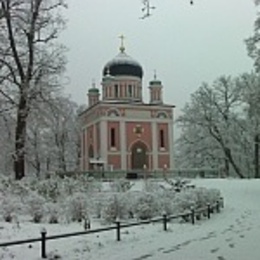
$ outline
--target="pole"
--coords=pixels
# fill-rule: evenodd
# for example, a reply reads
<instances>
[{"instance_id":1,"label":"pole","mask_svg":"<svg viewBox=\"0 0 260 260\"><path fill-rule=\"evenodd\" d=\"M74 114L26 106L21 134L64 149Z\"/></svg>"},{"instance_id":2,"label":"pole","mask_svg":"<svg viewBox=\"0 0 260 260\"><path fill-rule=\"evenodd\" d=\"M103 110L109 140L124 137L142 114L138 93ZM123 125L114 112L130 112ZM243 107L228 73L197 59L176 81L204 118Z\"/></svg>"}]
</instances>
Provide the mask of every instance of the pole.
<instances>
[{"instance_id":1,"label":"pole","mask_svg":"<svg viewBox=\"0 0 260 260\"><path fill-rule=\"evenodd\" d=\"M117 237L117 241L121 241L120 232L120 223L119 218L117 221L116 219L116 223Z\"/></svg>"},{"instance_id":2,"label":"pole","mask_svg":"<svg viewBox=\"0 0 260 260\"><path fill-rule=\"evenodd\" d=\"M45 228L44 227L41 231L41 257L43 258L47 258L46 249L46 236L47 232Z\"/></svg>"},{"instance_id":3,"label":"pole","mask_svg":"<svg viewBox=\"0 0 260 260\"><path fill-rule=\"evenodd\" d=\"M167 217L166 213L163 213L163 230L166 231L167 231Z\"/></svg>"}]
</instances>

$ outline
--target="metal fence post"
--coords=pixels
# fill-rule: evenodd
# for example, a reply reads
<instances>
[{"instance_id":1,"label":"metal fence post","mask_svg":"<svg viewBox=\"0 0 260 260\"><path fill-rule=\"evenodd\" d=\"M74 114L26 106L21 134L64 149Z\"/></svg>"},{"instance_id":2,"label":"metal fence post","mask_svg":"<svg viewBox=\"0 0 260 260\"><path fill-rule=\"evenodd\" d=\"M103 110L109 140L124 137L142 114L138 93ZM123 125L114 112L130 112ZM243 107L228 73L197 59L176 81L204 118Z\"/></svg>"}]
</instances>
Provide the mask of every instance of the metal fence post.
<instances>
[{"instance_id":1,"label":"metal fence post","mask_svg":"<svg viewBox=\"0 0 260 260\"><path fill-rule=\"evenodd\" d=\"M220 211L220 204L219 200L217 200L216 205L216 212L219 213Z\"/></svg>"},{"instance_id":2,"label":"metal fence post","mask_svg":"<svg viewBox=\"0 0 260 260\"><path fill-rule=\"evenodd\" d=\"M163 230L166 231L167 231L167 214L165 213L163 213Z\"/></svg>"},{"instance_id":3,"label":"metal fence post","mask_svg":"<svg viewBox=\"0 0 260 260\"><path fill-rule=\"evenodd\" d=\"M211 209L210 203L208 203L207 206L207 215L208 219L210 219Z\"/></svg>"},{"instance_id":4,"label":"metal fence post","mask_svg":"<svg viewBox=\"0 0 260 260\"><path fill-rule=\"evenodd\" d=\"M41 233L41 257L43 258L47 258L46 251L46 236L47 232L45 228L42 228Z\"/></svg>"},{"instance_id":5,"label":"metal fence post","mask_svg":"<svg viewBox=\"0 0 260 260\"><path fill-rule=\"evenodd\" d=\"M117 237L117 241L121 241L120 232L120 220L118 219L117 218L116 223Z\"/></svg>"}]
</instances>

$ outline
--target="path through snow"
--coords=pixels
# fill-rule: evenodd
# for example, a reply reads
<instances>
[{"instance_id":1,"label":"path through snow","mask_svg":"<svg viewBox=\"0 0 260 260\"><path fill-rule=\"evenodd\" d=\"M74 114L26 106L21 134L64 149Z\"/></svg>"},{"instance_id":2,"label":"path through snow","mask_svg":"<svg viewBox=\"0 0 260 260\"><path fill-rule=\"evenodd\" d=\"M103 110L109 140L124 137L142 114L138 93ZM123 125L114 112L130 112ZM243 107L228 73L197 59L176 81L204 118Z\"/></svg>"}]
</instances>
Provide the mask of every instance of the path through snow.
<instances>
[{"instance_id":1,"label":"path through snow","mask_svg":"<svg viewBox=\"0 0 260 260\"><path fill-rule=\"evenodd\" d=\"M197 222L194 226L189 223L177 224L179 223L169 223L169 229L167 232L163 231L162 223L150 224L142 226L122 230L122 242L115 241L116 236L115 230L103 233L71 238L56 240L58 241L47 241L47 248L48 252L56 252L65 260L80 260L84 259L93 260L182 260L260 260L260 223L259 219L260 213L260 180L198 180L191 181L198 186L202 186L220 189L225 199L225 209L219 214L214 214L210 220L205 219ZM25 245L11 247L1 251L3 258L0 259L9 260L7 259L32 260L39 259L40 244L33 244L31 248ZM13 240L28 237L38 237L40 227L32 224L24 225L22 230L18 231L9 226L5 226L0 241L6 241L8 235L8 240ZM48 234L53 234L78 231L80 227L75 224L69 227L60 225L54 226L47 226Z\"/></svg>"}]
</instances>

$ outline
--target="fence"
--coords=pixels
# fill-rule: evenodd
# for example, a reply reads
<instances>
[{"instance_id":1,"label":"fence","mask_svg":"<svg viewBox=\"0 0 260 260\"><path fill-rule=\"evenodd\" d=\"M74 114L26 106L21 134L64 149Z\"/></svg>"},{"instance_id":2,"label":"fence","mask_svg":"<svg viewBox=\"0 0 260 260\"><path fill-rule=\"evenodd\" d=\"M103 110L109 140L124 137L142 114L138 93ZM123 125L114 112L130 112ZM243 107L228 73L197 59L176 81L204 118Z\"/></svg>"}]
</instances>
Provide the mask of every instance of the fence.
<instances>
[{"instance_id":1,"label":"fence","mask_svg":"<svg viewBox=\"0 0 260 260\"><path fill-rule=\"evenodd\" d=\"M217 169L177 169L155 170L146 170L115 170L111 171L103 170L81 171L73 172L56 172L55 174L61 177L75 177L83 175L84 176L88 176L93 177L97 179L103 179L107 180L121 178L128 178L128 177L133 179L138 178L177 178L175 177L184 178L193 178L197 177L206 178L217 178L221 175Z\"/></svg>"},{"instance_id":2,"label":"fence","mask_svg":"<svg viewBox=\"0 0 260 260\"><path fill-rule=\"evenodd\" d=\"M220 212L220 208L224 208L224 203L223 198L221 198L211 205L209 204L205 207L198 209L191 208L191 210L187 213L180 214L176 215L167 215L165 212L162 217L159 217L143 221L122 224L119 219L115 221L115 226L108 227L78 232L56 235L51 236L47 236L47 232L44 228L41 232L41 237L37 238L24 240L14 241L4 243L0 243L0 247L6 247L30 243L41 242L41 258L47 258L46 247L46 240L54 240L62 238L77 236L86 235L95 233L99 233L111 230L116 230L116 240L119 241L121 240L121 229L136 226L153 223L158 222L163 222L163 230L167 232L167 224L170 220L175 219L182 218L186 220L186 221L190 220L192 224L195 224L196 219L199 220L202 215L210 219L212 213L216 212L218 213Z\"/></svg>"}]
</instances>

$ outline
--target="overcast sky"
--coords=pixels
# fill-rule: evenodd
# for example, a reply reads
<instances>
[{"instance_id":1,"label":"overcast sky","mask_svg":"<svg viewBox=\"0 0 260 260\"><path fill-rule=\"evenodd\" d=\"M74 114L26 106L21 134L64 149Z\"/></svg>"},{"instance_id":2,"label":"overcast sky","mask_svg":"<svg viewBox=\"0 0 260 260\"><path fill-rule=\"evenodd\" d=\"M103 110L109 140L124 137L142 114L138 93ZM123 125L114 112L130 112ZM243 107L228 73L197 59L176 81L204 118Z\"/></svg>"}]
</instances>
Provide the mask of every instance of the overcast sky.
<instances>
[{"instance_id":1,"label":"overcast sky","mask_svg":"<svg viewBox=\"0 0 260 260\"><path fill-rule=\"evenodd\" d=\"M62 42L69 48L67 73L71 81L66 88L66 93L70 94L73 100L80 104L86 104L86 93L93 80L100 86L102 69L105 63L117 55L120 42L118 36L123 33L126 38L125 44L127 54L140 62L144 70L143 89L144 97L148 102L148 83L153 77L153 72L156 68L158 78L164 83L164 99L166 103L177 105L177 113L189 99L190 95L200 86L201 82L211 82L221 75L235 75L252 70L252 60L248 58L244 40L253 33L253 24L256 17L256 8L251 0L194 0L194 5L190 5L188 0L151 0L152 4L156 6L152 16L144 20L140 19L142 4L142 0L68 0L69 7L66 13L68 20L67 30L62 34Z\"/></svg>"}]
</instances>

